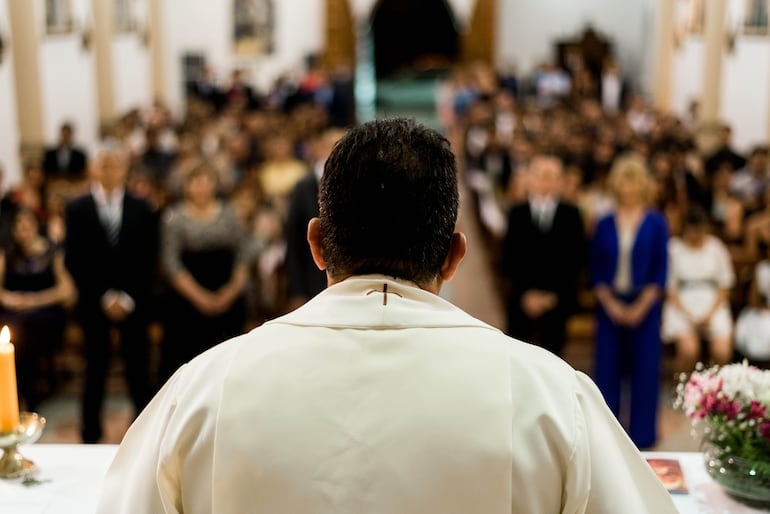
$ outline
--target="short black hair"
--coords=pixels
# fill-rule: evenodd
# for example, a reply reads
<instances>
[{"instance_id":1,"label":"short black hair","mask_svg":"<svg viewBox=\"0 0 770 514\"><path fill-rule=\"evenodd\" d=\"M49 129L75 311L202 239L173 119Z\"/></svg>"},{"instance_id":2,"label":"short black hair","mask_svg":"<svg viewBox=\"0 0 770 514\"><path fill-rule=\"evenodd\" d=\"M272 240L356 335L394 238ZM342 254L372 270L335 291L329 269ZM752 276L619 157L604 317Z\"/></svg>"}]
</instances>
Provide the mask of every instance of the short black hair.
<instances>
[{"instance_id":1,"label":"short black hair","mask_svg":"<svg viewBox=\"0 0 770 514\"><path fill-rule=\"evenodd\" d=\"M448 253L457 218L458 204L457 172L455 157L446 138L411 119L394 118L372 121L351 129L336 145L326 162L321 181L319 199L323 257L331 277L343 278L350 275L383 274L425 285L437 277Z\"/></svg>"},{"instance_id":2,"label":"short black hair","mask_svg":"<svg viewBox=\"0 0 770 514\"><path fill-rule=\"evenodd\" d=\"M710 226L710 219L706 211L702 208L698 206L691 206L686 211L682 221L682 228L702 228Z\"/></svg>"}]
</instances>

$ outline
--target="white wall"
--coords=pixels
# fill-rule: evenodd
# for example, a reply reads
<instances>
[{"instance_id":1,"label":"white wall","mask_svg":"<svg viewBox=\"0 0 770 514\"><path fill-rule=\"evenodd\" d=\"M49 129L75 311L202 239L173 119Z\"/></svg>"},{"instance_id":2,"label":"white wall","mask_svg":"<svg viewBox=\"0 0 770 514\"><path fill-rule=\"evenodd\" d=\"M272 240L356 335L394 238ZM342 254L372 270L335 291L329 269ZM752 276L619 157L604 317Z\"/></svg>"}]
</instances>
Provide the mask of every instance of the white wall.
<instances>
[{"instance_id":1,"label":"white wall","mask_svg":"<svg viewBox=\"0 0 770 514\"><path fill-rule=\"evenodd\" d=\"M143 43L141 35L134 33L121 33L115 35L112 44L113 96L115 112L121 114L133 108L146 108L152 101L149 50Z\"/></svg>"},{"instance_id":2,"label":"white wall","mask_svg":"<svg viewBox=\"0 0 770 514\"><path fill-rule=\"evenodd\" d=\"M82 50L79 38L73 35L49 36L41 45L40 63L41 71L41 89L44 118L44 126L46 141L51 143L56 141L61 123L66 120L74 124L76 132L76 139L81 145L92 148L96 145L98 134L98 118L95 75L93 54Z\"/></svg>"},{"instance_id":3,"label":"white wall","mask_svg":"<svg viewBox=\"0 0 770 514\"><path fill-rule=\"evenodd\" d=\"M226 82L229 72L236 66L247 70L249 79L261 89L266 90L277 76L287 70L301 68L305 54L322 51L324 40L324 3L320 0L273 0L275 12L274 54L266 56L238 56L233 53L232 34L232 0L213 2L209 0L169 0L163 3L163 14L166 37L166 55L168 60L166 85L172 109L180 110L184 99L182 60L183 55L188 52L201 52L221 82Z\"/></svg>"},{"instance_id":4,"label":"white wall","mask_svg":"<svg viewBox=\"0 0 770 514\"><path fill-rule=\"evenodd\" d=\"M182 57L186 53L202 53L212 68L220 74L231 68L231 61L228 50L228 2L213 2L206 0L169 0L162 3L163 10L162 15L165 39L166 89L171 107L178 111L182 108L184 96L183 83Z\"/></svg>"},{"instance_id":5,"label":"white wall","mask_svg":"<svg viewBox=\"0 0 770 514\"><path fill-rule=\"evenodd\" d=\"M770 42L766 37L750 36L738 36L734 52L723 57L720 111L720 117L733 127L733 140L737 148L745 151L755 144L765 144L768 140L768 116L770 112L770 103L767 96L770 91Z\"/></svg>"},{"instance_id":6,"label":"white wall","mask_svg":"<svg viewBox=\"0 0 770 514\"><path fill-rule=\"evenodd\" d=\"M69 34L45 34L44 5L43 0L38 0L36 6L37 26L40 33L40 42L41 98L43 114L44 131L47 143L52 143L57 140L60 126L63 121L69 121L74 124L76 141L91 151L96 146L98 139L98 117L95 66L93 50L84 48L80 32L76 31ZM77 23L84 26L90 14L90 4L83 0L74 3Z\"/></svg>"},{"instance_id":7,"label":"white wall","mask_svg":"<svg viewBox=\"0 0 770 514\"><path fill-rule=\"evenodd\" d=\"M498 33L498 58L503 61L515 62L521 74L529 74L537 64L545 59L554 58L554 44L558 39L580 36L588 24L612 41L622 67L630 74L639 77L639 86L644 92L650 89L650 53L654 52L654 33L656 9L656 0L582 0L578 1L548 0L527 1L517 0L499 0Z\"/></svg>"},{"instance_id":8,"label":"white wall","mask_svg":"<svg viewBox=\"0 0 770 514\"><path fill-rule=\"evenodd\" d=\"M672 65L671 106L674 113L681 116L687 112L688 105L692 101L701 97L704 77L704 43L701 36L692 36L683 40L675 52Z\"/></svg>"},{"instance_id":9,"label":"white wall","mask_svg":"<svg viewBox=\"0 0 770 514\"><path fill-rule=\"evenodd\" d=\"M4 52L0 66L0 162L5 174L3 185L4 189L20 180L19 143L18 122L16 104L12 49L10 48L11 34L9 21L8 0L0 0L0 33L5 44Z\"/></svg>"}]
</instances>

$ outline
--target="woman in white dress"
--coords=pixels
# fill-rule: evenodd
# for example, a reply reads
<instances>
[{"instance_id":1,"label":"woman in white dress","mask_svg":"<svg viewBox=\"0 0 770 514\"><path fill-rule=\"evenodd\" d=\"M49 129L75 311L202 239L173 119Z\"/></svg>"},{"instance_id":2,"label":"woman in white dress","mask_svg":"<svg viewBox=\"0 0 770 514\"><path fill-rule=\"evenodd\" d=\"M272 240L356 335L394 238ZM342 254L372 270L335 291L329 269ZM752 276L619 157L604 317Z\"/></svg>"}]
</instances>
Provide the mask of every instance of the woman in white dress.
<instances>
[{"instance_id":1,"label":"woman in white dress","mask_svg":"<svg viewBox=\"0 0 770 514\"><path fill-rule=\"evenodd\" d=\"M722 241L709 233L709 220L707 214L699 209L689 209L683 221L682 236L671 240L669 246L669 273L666 299L663 312L662 335L664 341L676 343L676 366L678 371L689 372L700 358L701 347L700 339L705 338L708 342L711 360L718 364L729 363L732 357L732 344L731 340L733 325L728 299L735 280L734 271L728 250Z\"/></svg>"}]
</instances>

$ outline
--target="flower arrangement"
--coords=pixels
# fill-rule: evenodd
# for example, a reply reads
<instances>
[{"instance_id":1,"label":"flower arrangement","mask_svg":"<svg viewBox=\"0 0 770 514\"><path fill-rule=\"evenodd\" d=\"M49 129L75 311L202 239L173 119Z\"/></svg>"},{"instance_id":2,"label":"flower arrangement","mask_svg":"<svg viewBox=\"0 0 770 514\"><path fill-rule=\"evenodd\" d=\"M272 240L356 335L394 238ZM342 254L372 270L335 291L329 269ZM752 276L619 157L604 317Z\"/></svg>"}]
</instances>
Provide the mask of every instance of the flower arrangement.
<instances>
[{"instance_id":1,"label":"flower arrangement","mask_svg":"<svg viewBox=\"0 0 770 514\"><path fill-rule=\"evenodd\" d=\"M744 363L705 368L700 363L689 376L683 374L678 385L676 406L684 411L686 415L692 419L695 426L704 425L704 437L722 449L743 458L767 462L770 469L770 370L762 370Z\"/></svg>"},{"instance_id":2,"label":"flower arrangement","mask_svg":"<svg viewBox=\"0 0 770 514\"><path fill-rule=\"evenodd\" d=\"M690 375L682 374L677 389L675 407L683 410L697 428L701 429L706 460L706 466L710 474L731 493L758 499L770 498L770 370L761 370L745 362L741 363L706 368L700 363Z\"/></svg>"}]
</instances>

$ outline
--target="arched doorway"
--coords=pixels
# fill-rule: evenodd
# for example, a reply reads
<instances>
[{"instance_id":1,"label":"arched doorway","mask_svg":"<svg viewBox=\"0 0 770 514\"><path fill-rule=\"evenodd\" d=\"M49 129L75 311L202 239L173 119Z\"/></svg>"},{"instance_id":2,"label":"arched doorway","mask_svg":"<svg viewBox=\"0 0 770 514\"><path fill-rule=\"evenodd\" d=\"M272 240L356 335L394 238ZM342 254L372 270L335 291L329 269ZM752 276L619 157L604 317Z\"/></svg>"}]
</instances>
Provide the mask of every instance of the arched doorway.
<instances>
[{"instance_id":1,"label":"arched doorway","mask_svg":"<svg viewBox=\"0 0 770 514\"><path fill-rule=\"evenodd\" d=\"M465 22L459 36L450 0L326 0L326 40L325 59L328 66L341 61L355 62L355 90L357 119L361 122L373 119L377 113L376 104L388 103L382 93L395 81L379 80L377 76L383 77L398 71L411 71L412 77L421 76L424 81L441 74L437 64L478 61L493 63L496 37L497 0L473 0L472 14ZM416 32L432 42L449 41L446 46L415 46L420 52L394 50L409 45L400 44ZM375 38L379 40L378 49L394 47L391 53L394 57L376 71ZM453 34L452 38L446 38L440 34L431 36L440 26ZM374 7L356 11L355 4L361 4ZM375 27L375 17L383 20L377 20L379 31ZM414 100L414 94L409 94L407 100ZM431 73L424 73L427 68Z\"/></svg>"},{"instance_id":2,"label":"arched doorway","mask_svg":"<svg viewBox=\"0 0 770 514\"><path fill-rule=\"evenodd\" d=\"M445 0L381 0L374 9L372 17L372 29L375 71L378 79L396 76L402 74L426 73L439 72L448 68L457 61L460 51L460 39L452 12Z\"/></svg>"}]
</instances>

